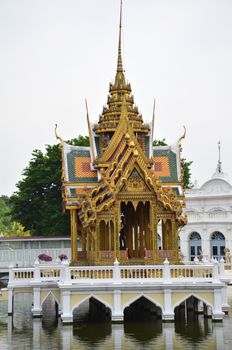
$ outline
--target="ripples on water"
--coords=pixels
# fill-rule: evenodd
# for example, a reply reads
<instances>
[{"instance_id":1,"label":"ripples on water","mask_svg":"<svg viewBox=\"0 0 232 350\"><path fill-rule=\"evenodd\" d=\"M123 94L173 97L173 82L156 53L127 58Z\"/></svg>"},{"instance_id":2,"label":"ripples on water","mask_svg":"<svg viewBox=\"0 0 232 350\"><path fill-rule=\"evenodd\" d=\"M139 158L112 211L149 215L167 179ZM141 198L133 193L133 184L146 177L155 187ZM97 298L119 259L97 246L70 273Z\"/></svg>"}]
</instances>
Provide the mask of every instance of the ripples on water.
<instances>
[{"instance_id":1,"label":"ripples on water","mask_svg":"<svg viewBox=\"0 0 232 350\"><path fill-rule=\"evenodd\" d=\"M81 309L78 309L74 316L75 324L70 326L63 326L60 320L56 315L55 301L51 298L46 300L43 306L44 317L41 319L33 319L31 314L32 298L31 294L17 294L15 300L14 317L7 317L7 302L0 302L0 350L22 349L29 350L70 350L74 349L83 350L149 350L153 349L162 350L182 349L195 350L232 350L232 287L228 287L230 296L229 301L231 308L229 316L225 316L223 323L214 323L209 319L205 318L201 314L197 318L189 315L188 322L162 323L160 319L144 318L143 322L127 322L123 324L112 324L103 320L100 313L97 320L89 314L85 313L88 309L88 304L83 304Z\"/></svg>"}]
</instances>

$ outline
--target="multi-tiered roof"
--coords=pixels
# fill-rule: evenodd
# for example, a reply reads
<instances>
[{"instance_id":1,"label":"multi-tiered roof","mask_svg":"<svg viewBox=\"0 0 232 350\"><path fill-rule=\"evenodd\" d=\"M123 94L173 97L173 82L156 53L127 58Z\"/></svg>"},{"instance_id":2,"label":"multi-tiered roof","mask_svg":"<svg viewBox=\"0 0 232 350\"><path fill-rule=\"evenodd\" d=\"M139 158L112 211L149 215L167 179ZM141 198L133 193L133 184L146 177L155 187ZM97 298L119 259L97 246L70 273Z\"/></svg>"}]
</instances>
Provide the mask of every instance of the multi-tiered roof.
<instances>
[{"instance_id":1,"label":"multi-tiered roof","mask_svg":"<svg viewBox=\"0 0 232 350\"><path fill-rule=\"evenodd\" d=\"M126 82L123 69L121 50L121 15L120 22L118 52L117 69L114 81L110 86L107 104L104 108L97 124L91 124L87 113L90 143L90 147L72 146L62 141L63 167L63 200L65 209L76 209L81 227L87 228L94 224L101 213L107 216L107 211L110 211L115 204L120 193L126 197L128 193L135 192L137 197L143 199L147 192L151 192L162 210L171 210L181 226L186 220L182 215L183 200L182 175L180 156L180 141L171 146L153 147L153 126L144 123L142 117L134 103L130 84Z\"/></svg>"}]
</instances>

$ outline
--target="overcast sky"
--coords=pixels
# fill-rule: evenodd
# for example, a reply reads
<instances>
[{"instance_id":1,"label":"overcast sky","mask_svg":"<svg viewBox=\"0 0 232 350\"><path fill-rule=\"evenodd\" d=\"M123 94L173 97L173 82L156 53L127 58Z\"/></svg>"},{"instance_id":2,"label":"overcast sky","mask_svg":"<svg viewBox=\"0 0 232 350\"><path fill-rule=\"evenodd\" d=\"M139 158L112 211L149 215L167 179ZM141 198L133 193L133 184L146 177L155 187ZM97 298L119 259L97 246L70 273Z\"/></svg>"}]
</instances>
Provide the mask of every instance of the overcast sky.
<instances>
[{"instance_id":1,"label":"overcast sky","mask_svg":"<svg viewBox=\"0 0 232 350\"><path fill-rule=\"evenodd\" d=\"M21 178L22 170L28 165L33 149L44 149L44 144L53 144L57 142L54 135L54 126L57 122L59 133L65 140L87 134L87 126L84 99L88 99L90 118L92 122L97 121L108 94L108 84L115 77L118 38L119 0L0 0L0 194L11 195L15 189L15 185ZM183 146L183 156L194 162L192 166L192 178L201 184L209 178L215 170L218 157L217 142L221 139L222 149L222 170L232 176L232 0L123 0L123 32L122 36L123 62L126 78L131 84L134 97L145 122L151 120L152 116L153 99L156 98L156 110L155 139L165 138L169 144L174 143L183 132L183 124L187 129L187 134Z\"/></svg>"}]
</instances>

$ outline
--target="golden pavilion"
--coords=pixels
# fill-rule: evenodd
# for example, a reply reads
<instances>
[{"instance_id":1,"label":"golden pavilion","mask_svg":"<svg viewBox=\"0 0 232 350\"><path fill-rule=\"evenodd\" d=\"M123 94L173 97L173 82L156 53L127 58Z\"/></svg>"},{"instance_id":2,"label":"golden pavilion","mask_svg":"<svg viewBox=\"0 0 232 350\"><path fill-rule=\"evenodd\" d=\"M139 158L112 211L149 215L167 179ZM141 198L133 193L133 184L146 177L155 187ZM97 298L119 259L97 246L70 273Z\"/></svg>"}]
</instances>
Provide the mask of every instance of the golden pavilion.
<instances>
[{"instance_id":1,"label":"golden pavilion","mask_svg":"<svg viewBox=\"0 0 232 350\"><path fill-rule=\"evenodd\" d=\"M130 84L126 81L123 69L121 47L121 13L120 16L117 68L114 82L109 85L109 93L107 99L107 103L104 107L97 124L91 124L87 113L90 147L83 147L70 145L62 141L62 188L63 203L65 210L70 210L72 264L93 265L105 265L112 264L116 259L122 264L161 264L166 257L171 263L178 263L180 259L178 249L178 233L180 229L186 222L186 218L182 211L185 204L183 188L183 172L181 166L181 137L173 146L153 146L153 120L150 125L144 123L142 116L135 105Z\"/></svg>"}]
</instances>

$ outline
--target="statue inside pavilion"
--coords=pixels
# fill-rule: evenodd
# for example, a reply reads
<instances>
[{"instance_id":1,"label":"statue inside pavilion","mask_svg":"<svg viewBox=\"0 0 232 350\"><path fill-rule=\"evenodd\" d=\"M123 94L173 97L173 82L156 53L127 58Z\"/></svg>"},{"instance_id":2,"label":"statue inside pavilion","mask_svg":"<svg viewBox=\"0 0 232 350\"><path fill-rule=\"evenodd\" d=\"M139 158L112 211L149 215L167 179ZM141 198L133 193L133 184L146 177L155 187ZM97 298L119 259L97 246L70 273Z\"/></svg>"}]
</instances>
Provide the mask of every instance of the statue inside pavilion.
<instances>
[{"instance_id":1,"label":"statue inside pavilion","mask_svg":"<svg viewBox=\"0 0 232 350\"><path fill-rule=\"evenodd\" d=\"M181 138L173 146L153 146L154 116L151 124L144 123L142 116L134 102L131 86L125 79L122 61L121 46L121 14L120 17L118 53L116 76L113 83L109 85L109 93L107 99L107 103L104 107L97 124L91 124L87 113L90 147L83 147L70 145L61 140L62 152L62 165L63 203L65 210L70 210L72 265L110 265L117 259L120 264L162 264L166 257L171 263L180 263L180 255L178 251L178 232L186 222L186 217L182 212L185 205L183 186L183 172L181 166Z\"/></svg>"}]
</instances>

